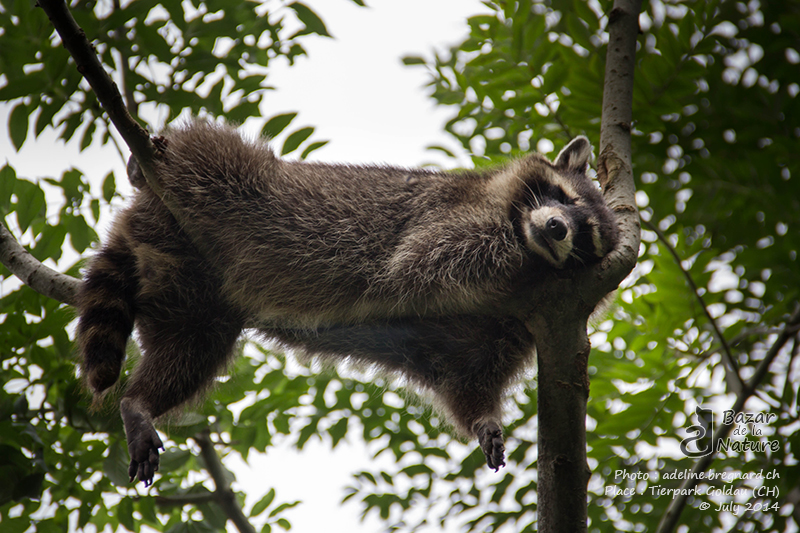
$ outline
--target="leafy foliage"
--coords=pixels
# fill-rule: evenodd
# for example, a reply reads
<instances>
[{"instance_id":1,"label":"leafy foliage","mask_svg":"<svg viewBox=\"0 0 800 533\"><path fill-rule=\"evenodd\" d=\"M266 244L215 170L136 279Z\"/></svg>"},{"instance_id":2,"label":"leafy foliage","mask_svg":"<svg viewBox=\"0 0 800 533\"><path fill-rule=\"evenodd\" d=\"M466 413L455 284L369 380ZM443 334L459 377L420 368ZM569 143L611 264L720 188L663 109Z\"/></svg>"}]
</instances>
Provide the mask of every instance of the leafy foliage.
<instances>
[{"instance_id":1,"label":"leafy foliage","mask_svg":"<svg viewBox=\"0 0 800 533\"><path fill-rule=\"evenodd\" d=\"M0 391L0 473L4 482L0 494L0 519L3 531L47 531L86 527L137 530L144 525L162 531L221 531L228 518L214 500L205 475L190 481L187 474L204 470L192 439L211 420L219 434L218 445L224 454L267 449L274 434L288 432L300 400L313 390L303 377L285 379L282 361L274 358L241 358L228 381L218 387L203 412L187 412L170 422L170 450L162 456L163 473L155 496L129 484L124 433L111 399L99 410L89 410L90 401L76 375L72 341L74 311L21 285L2 265L2 295L0 299L0 348L2 384ZM75 2L70 11L94 42L100 60L117 81L133 114L153 118L153 131L160 128L165 117L206 113L238 122L260 114L258 106L266 90L266 68L273 59L292 61L305 53L301 40L310 34L329 36L322 19L301 2L274 9L255 3L205 2L196 7L180 1L111 3ZM59 42L44 12L25 0L0 5L0 99L9 107L9 138L17 149L36 140L48 129L84 150L93 143L116 143L96 99ZM0 212L5 222L25 242L38 261L58 262L65 273L79 277L80 258L97 239L94 229L108 213L110 203L119 201L113 172L94 184L78 169L66 169L61 176L28 181L7 164L0 171ZM264 530L291 528L283 513L298 503L280 503L272 490L249 513ZM234 424L234 412L226 407L243 399L248 392L264 386L268 384L269 396L252 400L248 409L260 412L259 425ZM313 128L305 127L287 135L284 154L302 148L304 156L326 143L311 140ZM272 129L277 136L292 120Z\"/></svg>"},{"instance_id":2,"label":"leafy foliage","mask_svg":"<svg viewBox=\"0 0 800 533\"><path fill-rule=\"evenodd\" d=\"M99 59L122 88L128 106L134 115L150 115L156 108L161 122L154 130L161 129L164 121L188 112L194 115L208 114L238 122L260 115L259 103L270 87L265 80L270 62L280 58L291 63L306 52L301 44L302 37L313 34L330 37L321 19L304 4L296 2L276 12L255 2L230 3L217 0L204 2L197 6L178 0L164 2L130 2L123 4L91 1L75 3L70 9L74 17L90 38L97 39L96 51ZM49 127L55 128L65 142L79 134L81 149L85 149L97 138L103 144L114 140L96 98L59 41L50 38L55 33L45 14L24 1L17 1L0 12L0 69L7 81L0 91L0 101L13 102L8 128L13 143L19 150L26 140L31 126L36 137Z\"/></svg>"},{"instance_id":3,"label":"leafy foliage","mask_svg":"<svg viewBox=\"0 0 800 533\"><path fill-rule=\"evenodd\" d=\"M645 5L635 81L634 167L641 188L637 196L646 223L639 267L626 282L609 317L593 332L592 387L589 403L590 515L592 530L654 530L671 499L651 493L650 486L677 487L665 474L690 468L694 462L675 451L697 403L730 408L742 379L754 374L798 298L799 160L797 156L800 79L800 7L797 2L652 2ZM479 450L452 441L438 419L389 383L374 379L355 380L286 366L283 357L252 342L207 400L167 423L168 449L152 495L128 484L122 426L113 408L91 411L75 373L71 340L72 311L19 284L0 266L4 281L0 309L0 387L0 518L4 531L67 529L68 525L136 531L144 524L158 530L224 530L226 517L215 503L192 437L210 426L221 455L268 452L278 436L289 436L299 448L316 437L338 444L357 433L377 452L393 454L396 468L356 473L344 497L385 520L387 530L412 530L418 525L461 524L471 531L517 531L536 526L536 388L516 391L508 432L508 467L496 474L486 470ZM433 99L455 109L446 131L473 153L476 164L534 149L558 149L576 134L598 137L608 16L594 3L564 0L487 2L492 12L469 19L470 36L447 55L406 59L407 65L429 69ZM141 0L111 10L107 3L77 2L72 9L132 107L143 115L177 116L187 111L241 120L257 114L269 61L301 56L304 35L329 33L323 22L305 4L293 3L274 12L253 3L206 2L198 11L178 1L155 4ZM113 141L93 96L56 40L45 16L19 0L0 8L1 100L10 103L9 133L17 149L52 127L63 140L77 139L81 147ZM71 264L97 239L93 229L115 199L117 177L110 173L99 188L75 168L58 177L29 182L8 166L0 169L0 211L38 259ZM777 498L761 498L749 491L750 503L786 503L797 485L798 343L796 337L773 363L746 410L776 414L763 436L747 435L751 441L778 441L775 453L719 453L712 469L737 473L777 471L781 478L762 482L779 490ZM786 509L728 515L713 510L733 496L694 497L680 521L712 530L734 519L743 530L786 530L792 519ZM322 145L307 126L289 132L297 113L282 113L264 122L263 134L286 134L281 152L307 154ZM289 528L283 513L297 502L281 503L274 489L266 488L247 513L265 532ZM740 377L725 367L722 347L706 311L726 340ZM758 481L706 482L707 487L756 487ZM77 276L81 261L61 269ZM632 495L607 490L633 488ZM62 197L54 209L53 192Z\"/></svg>"}]
</instances>

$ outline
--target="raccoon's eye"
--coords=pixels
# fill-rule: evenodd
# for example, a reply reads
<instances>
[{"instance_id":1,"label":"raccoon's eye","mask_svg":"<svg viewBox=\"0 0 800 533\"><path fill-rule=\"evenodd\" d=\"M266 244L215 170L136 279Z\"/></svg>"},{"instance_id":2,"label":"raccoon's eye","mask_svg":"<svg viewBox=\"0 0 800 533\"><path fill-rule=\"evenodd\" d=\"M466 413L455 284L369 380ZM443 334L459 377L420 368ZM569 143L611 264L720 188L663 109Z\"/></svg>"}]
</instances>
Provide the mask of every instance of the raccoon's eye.
<instances>
[{"instance_id":1,"label":"raccoon's eye","mask_svg":"<svg viewBox=\"0 0 800 533\"><path fill-rule=\"evenodd\" d=\"M566 205L570 205L574 203L574 201L572 198L568 197L564 190L560 187L554 187L552 193L553 197L560 203Z\"/></svg>"},{"instance_id":2,"label":"raccoon's eye","mask_svg":"<svg viewBox=\"0 0 800 533\"><path fill-rule=\"evenodd\" d=\"M560 217L552 217L545 223L545 230L549 237L556 241L562 241L566 236L568 232L568 228L565 221Z\"/></svg>"}]
</instances>

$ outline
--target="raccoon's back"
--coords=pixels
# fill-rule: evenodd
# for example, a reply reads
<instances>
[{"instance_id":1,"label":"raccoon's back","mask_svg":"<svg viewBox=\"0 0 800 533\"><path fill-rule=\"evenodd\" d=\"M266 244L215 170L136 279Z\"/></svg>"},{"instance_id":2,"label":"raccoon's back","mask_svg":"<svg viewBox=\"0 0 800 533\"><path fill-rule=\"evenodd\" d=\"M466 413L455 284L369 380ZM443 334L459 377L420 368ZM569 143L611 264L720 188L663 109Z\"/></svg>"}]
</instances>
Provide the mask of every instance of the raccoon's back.
<instances>
[{"instance_id":1,"label":"raccoon's back","mask_svg":"<svg viewBox=\"0 0 800 533\"><path fill-rule=\"evenodd\" d=\"M335 165L285 162L277 159L265 143L244 141L234 129L203 123L196 123L167 135L167 149L156 168L166 192L186 212L194 233L203 237L202 249L211 266L221 273L225 294L248 312L270 321L305 322L309 323L357 321L367 317L424 313L432 309L466 311L487 279L505 276L512 263L518 268L523 253L504 212L474 203L485 177L477 174L456 175L392 167Z\"/></svg>"}]
</instances>

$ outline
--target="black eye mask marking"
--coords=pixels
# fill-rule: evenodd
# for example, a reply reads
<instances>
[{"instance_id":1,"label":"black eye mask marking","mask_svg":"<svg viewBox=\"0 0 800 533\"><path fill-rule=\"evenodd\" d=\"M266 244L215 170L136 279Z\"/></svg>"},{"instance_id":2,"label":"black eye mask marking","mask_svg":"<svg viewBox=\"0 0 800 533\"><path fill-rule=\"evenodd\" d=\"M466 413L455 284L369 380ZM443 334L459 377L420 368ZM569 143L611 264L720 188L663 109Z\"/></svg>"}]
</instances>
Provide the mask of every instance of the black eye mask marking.
<instances>
[{"instance_id":1,"label":"black eye mask marking","mask_svg":"<svg viewBox=\"0 0 800 533\"><path fill-rule=\"evenodd\" d=\"M556 203L567 205L573 205L576 201L567 195L561 187L545 182L538 181L527 185L524 190L524 204L530 207L534 207Z\"/></svg>"}]
</instances>

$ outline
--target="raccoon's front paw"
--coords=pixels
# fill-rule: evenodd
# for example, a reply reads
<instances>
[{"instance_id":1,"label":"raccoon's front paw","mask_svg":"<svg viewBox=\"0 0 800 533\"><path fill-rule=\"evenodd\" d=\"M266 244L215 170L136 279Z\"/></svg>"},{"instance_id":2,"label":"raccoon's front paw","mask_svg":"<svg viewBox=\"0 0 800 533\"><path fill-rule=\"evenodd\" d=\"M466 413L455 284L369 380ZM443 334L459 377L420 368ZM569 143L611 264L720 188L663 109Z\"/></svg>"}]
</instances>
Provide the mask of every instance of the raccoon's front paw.
<instances>
[{"instance_id":1,"label":"raccoon's front paw","mask_svg":"<svg viewBox=\"0 0 800 533\"><path fill-rule=\"evenodd\" d=\"M159 469L159 449L163 450L164 446L155 429L148 414L142 410L134 400L126 398L122 400L120 408L125 428L129 452L131 460L128 472L132 483L137 477L145 483L145 487L150 486L153 482L154 473Z\"/></svg>"},{"instance_id":2,"label":"raccoon's front paw","mask_svg":"<svg viewBox=\"0 0 800 533\"><path fill-rule=\"evenodd\" d=\"M505 450L503 436L501 427L495 421L489 421L480 424L475 431L481 448L486 458L488 466L496 471L501 467L505 465L504 458L504 452Z\"/></svg>"}]
</instances>

